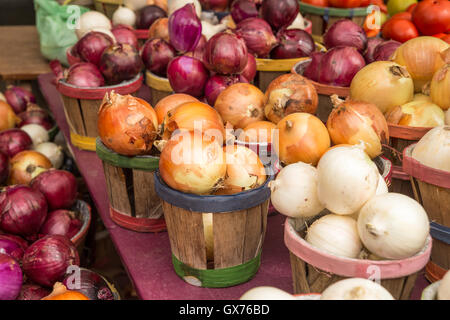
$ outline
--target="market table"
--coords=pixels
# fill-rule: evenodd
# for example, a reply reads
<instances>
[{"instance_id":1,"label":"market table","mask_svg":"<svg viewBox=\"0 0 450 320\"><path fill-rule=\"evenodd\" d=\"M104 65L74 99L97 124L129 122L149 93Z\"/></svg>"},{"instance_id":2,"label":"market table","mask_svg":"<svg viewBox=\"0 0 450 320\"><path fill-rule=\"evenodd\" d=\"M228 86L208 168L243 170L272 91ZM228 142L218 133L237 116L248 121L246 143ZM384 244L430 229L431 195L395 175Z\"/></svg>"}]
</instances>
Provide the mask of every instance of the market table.
<instances>
[{"instance_id":1,"label":"market table","mask_svg":"<svg viewBox=\"0 0 450 320\"><path fill-rule=\"evenodd\" d=\"M218 289L199 288L186 283L175 274L172 266L170 244L167 232L153 234L130 231L118 226L110 219L108 199L102 163L95 152L83 151L73 147L69 142L79 169L90 191L93 200L119 254L139 297L146 300L236 300L246 291L257 286L273 286L291 293L293 285L288 250L284 245L283 234L285 216L277 215L268 217L266 238L263 247L261 267L255 277L247 283L228 288ZM62 100L56 88L52 83L53 74L45 74L38 77L40 89L67 141L69 141L69 130L64 114ZM421 275L412 294L412 299L418 299L422 290L428 283ZM144 85L137 95L149 101L149 89Z\"/></svg>"}]
</instances>

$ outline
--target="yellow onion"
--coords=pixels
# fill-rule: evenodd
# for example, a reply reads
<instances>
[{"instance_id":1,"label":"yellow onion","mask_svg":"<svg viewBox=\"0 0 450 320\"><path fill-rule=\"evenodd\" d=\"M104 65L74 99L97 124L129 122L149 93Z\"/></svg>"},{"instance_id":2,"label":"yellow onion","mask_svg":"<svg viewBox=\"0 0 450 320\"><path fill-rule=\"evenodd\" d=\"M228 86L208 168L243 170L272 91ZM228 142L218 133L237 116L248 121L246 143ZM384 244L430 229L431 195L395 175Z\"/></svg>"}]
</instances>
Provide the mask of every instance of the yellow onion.
<instances>
[{"instance_id":1,"label":"yellow onion","mask_svg":"<svg viewBox=\"0 0 450 320\"><path fill-rule=\"evenodd\" d=\"M450 109L450 64L446 64L437 71L434 75L431 82L430 87L430 96L432 101L439 106L444 110Z\"/></svg>"},{"instance_id":2,"label":"yellow onion","mask_svg":"<svg viewBox=\"0 0 450 320\"><path fill-rule=\"evenodd\" d=\"M392 57L392 61L406 67L406 68L414 81L415 92L421 92L423 86L431 80L435 72L444 65L444 57L442 57L441 53L450 47L449 44L439 38L427 36L423 36L409 40L396 49Z\"/></svg>"},{"instance_id":3,"label":"yellow onion","mask_svg":"<svg viewBox=\"0 0 450 320\"><path fill-rule=\"evenodd\" d=\"M401 106L395 107L385 114L388 123L392 124L408 126L415 127L434 127L439 126L444 124L445 115L441 108L435 104L429 101L424 100L420 101L421 100L410 102Z\"/></svg>"},{"instance_id":4,"label":"yellow onion","mask_svg":"<svg viewBox=\"0 0 450 320\"><path fill-rule=\"evenodd\" d=\"M225 156L222 145L217 142L214 138L209 138L199 132L182 130L168 141L161 153L159 164L159 168L162 179L172 188L186 193L203 194L208 194L223 186L227 168L225 161Z\"/></svg>"},{"instance_id":5,"label":"yellow onion","mask_svg":"<svg viewBox=\"0 0 450 320\"><path fill-rule=\"evenodd\" d=\"M224 183L224 190L226 194L232 194L256 188L262 185L266 180L266 174L264 166L256 153L248 148L243 146L235 145L229 145L224 147L224 150L226 158L226 164L227 168L226 173L226 177Z\"/></svg>"},{"instance_id":6,"label":"yellow onion","mask_svg":"<svg viewBox=\"0 0 450 320\"><path fill-rule=\"evenodd\" d=\"M271 82L268 87L265 94L265 116L272 122L277 123L285 116L297 112L302 112L314 114L316 111L318 103L318 96L314 85L304 77L298 74L290 73L278 77Z\"/></svg>"},{"instance_id":7,"label":"yellow onion","mask_svg":"<svg viewBox=\"0 0 450 320\"><path fill-rule=\"evenodd\" d=\"M331 99L335 107L330 114L326 124L331 138L334 144L347 144L354 145L358 144L362 141L365 147L364 150L372 159L382 153L382 144L389 142L389 135L387 122L384 116L376 105L370 103L358 102L348 99L345 101L339 99L337 95L333 95Z\"/></svg>"},{"instance_id":8,"label":"yellow onion","mask_svg":"<svg viewBox=\"0 0 450 320\"><path fill-rule=\"evenodd\" d=\"M412 157L428 167L450 172L450 126L439 126L428 131L419 141L414 148L412 153Z\"/></svg>"},{"instance_id":9,"label":"yellow onion","mask_svg":"<svg viewBox=\"0 0 450 320\"><path fill-rule=\"evenodd\" d=\"M20 122L20 118L16 116L16 115L13 110L9 104L5 102L0 100L0 131L1 131L13 128Z\"/></svg>"},{"instance_id":10,"label":"yellow onion","mask_svg":"<svg viewBox=\"0 0 450 320\"><path fill-rule=\"evenodd\" d=\"M421 93L416 93L414 96L413 101L427 101L431 102L431 97L428 95Z\"/></svg>"},{"instance_id":11,"label":"yellow onion","mask_svg":"<svg viewBox=\"0 0 450 320\"><path fill-rule=\"evenodd\" d=\"M402 105L413 100L414 94L414 84L412 79L406 68L390 61L376 61L365 66L356 74L351 83L350 88L350 97L352 100L375 104L380 109L383 114L396 106Z\"/></svg>"},{"instance_id":12,"label":"yellow onion","mask_svg":"<svg viewBox=\"0 0 450 320\"><path fill-rule=\"evenodd\" d=\"M48 169L52 168L52 164L50 160L45 156L37 151L26 150L18 153L11 159L10 164L11 164L10 173L8 180L8 184L12 185L19 184L28 185L32 179L40 173Z\"/></svg>"},{"instance_id":13,"label":"yellow onion","mask_svg":"<svg viewBox=\"0 0 450 320\"><path fill-rule=\"evenodd\" d=\"M274 136L273 143L275 151L282 163L286 165L300 161L311 164L315 166L330 146L330 138L327 129L320 119L308 113L293 113L283 118L277 125L278 132L278 137Z\"/></svg>"},{"instance_id":14,"label":"yellow onion","mask_svg":"<svg viewBox=\"0 0 450 320\"><path fill-rule=\"evenodd\" d=\"M256 143L271 143L272 141L273 132L276 128L276 124L272 122L266 121L258 121L252 123L245 127L238 137L238 140L241 141Z\"/></svg>"},{"instance_id":15,"label":"yellow onion","mask_svg":"<svg viewBox=\"0 0 450 320\"><path fill-rule=\"evenodd\" d=\"M237 83L228 87L220 93L216 100L214 107L222 117L225 123L229 123L236 128L244 128L248 125L254 122L264 120L264 103L265 97L262 91L253 85L246 83Z\"/></svg>"},{"instance_id":16,"label":"yellow onion","mask_svg":"<svg viewBox=\"0 0 450 320\"><path fill-rule=\"evenodd\" d=\"M166 17L161 17L163 18L159 18L153 22L149 29L149 34L148 39L157 38L158 38L162 39L168 43L170 41L168 29L168 18Z\"/></svg>"},{"instance_id":17,"label":"yellow onion","mask_svg":"<svg viewBox=\"0 0 450 320\"><path fill-rule=\"evenodd\" d=\"M100 107L98 114L98 131L101 139L105 146L120 154L131 156L149 154L157 134L158 123L156 114L152 106L142 99L134 97L130 95L120 95L113 91L106 94Z\"/></svg>"},{"instance_id":18,"label":"yellow onion","mask_svg":"<svg viewBox=\"0 0 450 320\"><path fill-rule=\"evenodd\" d=\"M154 109L156 113L158 121L158 124L162 124L166 115L170 110L174 109L180 105L187 102L195 102L199 100L187 94L179 93L175 93L170 95L163 98L156 104Z\"/></svg>"}]
</instances>

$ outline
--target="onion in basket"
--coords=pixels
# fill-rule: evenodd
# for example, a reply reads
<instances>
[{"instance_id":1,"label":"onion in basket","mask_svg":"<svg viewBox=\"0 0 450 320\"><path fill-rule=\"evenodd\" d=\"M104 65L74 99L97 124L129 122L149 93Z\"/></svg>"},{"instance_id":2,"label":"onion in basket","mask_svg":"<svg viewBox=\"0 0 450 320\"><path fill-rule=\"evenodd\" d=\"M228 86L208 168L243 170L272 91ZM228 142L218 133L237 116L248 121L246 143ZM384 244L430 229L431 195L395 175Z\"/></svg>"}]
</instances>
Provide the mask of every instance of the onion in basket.
<instances>
[{"instance_id":1,"label":"onion in basket","mask_svg":"<svg viewBox=\"0 0 450 320\"><path fill-rule=\"evenodd\" d=\"M419 141L413 149L412 156L414 158L423 164L429 167L450 172L450 126L439 126L428 131Z\"/></svg>"},{"instance_id":2,"label":"onion in basket","mask_svg":"<svg viewBox=\"0 0 450 320\"><path fill-rule=\"evenodd\" d=\"M331 285L323 291L320 299L323 300L394 300L393 296L383 287L375 282L367 279L359 278L351 278L347 279L341 280Z\"/></svg>"}]
</instances>

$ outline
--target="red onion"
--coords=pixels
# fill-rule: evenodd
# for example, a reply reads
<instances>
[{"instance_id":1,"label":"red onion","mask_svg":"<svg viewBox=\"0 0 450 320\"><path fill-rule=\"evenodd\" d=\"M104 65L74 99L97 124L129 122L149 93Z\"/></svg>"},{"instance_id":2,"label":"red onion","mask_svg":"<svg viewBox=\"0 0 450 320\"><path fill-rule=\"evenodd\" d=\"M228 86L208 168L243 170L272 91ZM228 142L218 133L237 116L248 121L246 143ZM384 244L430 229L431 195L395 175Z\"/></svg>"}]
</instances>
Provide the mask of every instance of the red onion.
<instances>
[{"instance_id":1,"label":"red onion","mask_svg":"<svg viewBox=\"0 0 450 320\"><path fill-rule=\"evenodd\" d=\"M159 7L155 5L148 5L139 10L138 14L137 15L136 28L139 29L149 29L152 24L158 19L163 17L167 17L167 15L165 11Z\"/></svg>"},{"instance_id":2,"label":"red onion","mask_svg":"<svg viewBox=\"0 0 450 320\"><path fill-rule=\"evenodd\" d=\"M176 55L175 49L168 43L162 39L157 38L153 38L146 41L142 50L141 56L144 64L147 69L153 73L162 77L166 77L168 63L173 59Z\"/></svg>"},{"instance_id":3,"label":"red onion","mask_svg":"<svg viewBox=\"0 0 450 320\"><path fill-rule=\"evenodd\" d=\"M11 238L4 235L0 235L0 253L4 253L9 255L15 259L20 263L21 260L26 249L26 246L25 248L18 242Z\"/></svg>"},{"instance_id":4,"label":"red onion","mask_svg":"<svg viewBox=\"0 0 450 320\"><path fill-rule=\"evenodd\" d=\"M42 235L62 235L67 237L70 239L78 233L81 228L82 223L77 217L75 212L63 209L59 209L49 213L46 220L41 228L40 233Z\"/></svg>"},{"instance_id":5,"label":"red onion","mask_svg":"<svg viewBox=\"0 0 450 320\"><path fill-rule=\"evenodd\" d=\"M172 13L169 18L168 25L170 44L177 50L182 53L195 50L202 34L202 25L196 13L193 3L189 3Z\"/></svg>"},{"instance_id":6,"label":"red onion","mask_svg":"<svg viewBox=\"0 0 450 320\"><path fill-rule=\"evenodd\" d=\"M310 55L315 49L315 44L313 39L311 35L305 31L300 29L283 29L277 34L277 38L280 44L271 51L271 58L276 59L288 59L304 57L310 56Z\"/></svg>"},{"instance_id":7,"label":"red onion","mask_svg":"<svg viewBox=\"0 0 450 320\"><path fill-rule=\"evenodd\" d=\"M354 76L359 70L365 66L365 60L355 47L349 47L337 46L326 52L321 61L319 78L319 82L324 84L345 87L349 87Z\"/></svg>"},{"instance_id":8,"label":"red onion","mask_svg":"<svg viewBox=\"0 0 450 320\"><path fill-rule=\"evenodd\" d=\"M6 254L0 253L0 300L14 300L18 295L21 289L22 284L23 280L23 276L22 271L19 264L15 259L10 256Z\"/></svg>"},{"instance_id":9,"label":"red onion","mask_svg":"<svg viewBox=\"0 0 450 320\"><path fill-rule=\"evenodd\" d=\"M253 0L234 0L231 6L231 15L233 19L233 21L237 24L244 20L248 18L252 18L260 16L259 15L258 9L255 1Z\"/></svg>"},{"instance_id":10,"label":"red onion","mask_svg":"<svg viewBox=\"0 0 450 320\"><path fill-rule=\"evenodd\" d=\"M0 228L5 231L12 234L24 236L33 236L37 234L45 220L46 219L48 206L45 198L42 193L24 185L16 185L7 187L0 194Z\"/></svg>"},{"instance_id":11,"label":"red onion","mask_svg":"<svg viewBox=\"0 0 450 320\"><path fill-rule=\"evenodd\" d=\"M396 50L402 43L399 42L394 40L389 40L378 45L375 49L373 55L374 61L389 61L389 60L392 55Z\"/></svg>"},{"instance_id":12,"label":"red onion","mask_svg":"<svg viewBox=\"0 0 450 320\"><path fill-rule=\"evenodd\" d=\"M248 54L247 48L244 40L240 36L227 31L218 33L209 39L206 45L206 52L205 57L211 70L221 74L232 74L241 73L247 64Z\"/></svg>"},{"instance_id":13,"label":"red onion","mask_svg":"<svg viewBox=\"0 0 450 320\"><path fill-rule=\"evenodd\" d=\"M104 50L101 58L99 66L101 72L109 84L117 84L133 78L140 73L143 67L143 64L138 51L135 47L127 44L116 44Z\"/></svg>"},{"instance_id":14,"label":"red onion","mask_svg":"<svg viewBox=\"0 0 450 320\"><path fill-rule=\"evenodd\" d=\"M37 124L43 126L47 130L53 129L54 124L47 111L37 106L38 105L29 104L28 108L23 112L17 115L21 120L19 127L29 124Z\"/></svg>"},{"instance_id":15,"label":"red onion","mask_svg":"<svg viewBox=\"0 0 450 320\"><path fill-rule=\"evenodd\" d=\"M0 132L0 151L7 155L11 158L18 153L22 151L30 149L32 146L32 141L29 135L24 131L20 129L11 129Z\"/></svg>"},{"instance_id":16,"label":"red onion","mask_svg":"<svg viewBox=\"0 0 450 320\"><path fill-rule=\"evenodd\" d=\"M274 46L275 47L277 44L277 40L273 33L271 28L269 24L262 19L258 18L249 18L242 21L236 26L235 33L243 38L247 47L248 51L258 57L263 58L267 56Z\"/></svg>"},{"instance_id":17,"label":"red onion","mask_svg":"<svg viewBox=\"0 0 450 320\"><path fill-rule=\"evenodd\" d=\"M35 284L24 284L22 287L20 292L16 300L40 300L45 297L49 295L51 292L51 290L47 289Z\"/></svg>"},{"instance_id":18,"label":"red onion","mask_svg":"<svg viewBox=\"0 0 450 320\"><path fill-rule=\"evenodd\" d=\"M207 40L205 36L203 35L202 35L196 47L192 52L192 57L201 61L206 65L206 48Z\"/></svg>"},{"instance_id":19,"label":"red onion","mask_svg":"<svg viewBox=\"0 0 450 320\"><path fill-rule=\"evenodd\" d=\"M107 282L98 274L93 271L84 268L80 268L79 279L79 287L75 286L77 285L76 281L74 284L74 278L72 274L67 274L64 279L62 283L70 290L74 290L82 293L86 296L91 300L114 300L114 295L109 287Z\"/></svg>"},{"instance_id":20,"label":"red onion","mask_svg":"<svg viewBox=\"0 0 450 320\"><path fill-rule=\"evenodd\" d=\"M296 17L299 12L299 5L298 0L263 0L261 8L261 15L273 28L277 30L283 27L287 27L294 21Z\"/></svg>"},{"instance_id":21,"label":"red onion","mask_svg":"<svg viewBox=\"0 0 450 320\"><path fill-rule=\"evenodd\" d=\"M303 73L303 76L307 77L309 79L317 82L319 77L321 62L322 59L325 54L325 52L313 52L310 57L311 57L311 61L305 69Z\"/></svg>"},{"instance_id":22,"label":"red onion","mask_svg":"<svg viewBox=\"0 0 450 320\"><path fill-rule=\"evenodd\" d=\"M0 185L3 185L6 181L9 175L9 167L10 165L9 158L5 153L0 151Z\"/></svg>"},{"instance_id":23,"label":"red onion","mask_svg":"<svg viewBox=\"0 0 450 320\"><path fill-rule=\"evenodd\" d=\"M208 71L200 60L186 56L180 56L172 59L168 66L167 74L169 82L173 90L177 93L185 93L198 98L203 96L204 87L208 77Z\"/></svg>"},{"instance_id":24,"label":"red onion","mask_svg":"<svg viewBox=\"0 0 450 320\"><path fill-rule=\"evenodd\" d=\"M29 102L36 103L35 96L29 91L23 88L15 86L8 86L6 91L4 93L7 102L12 108L16 114L25 111L26 107Z\"/></svg>"},{"instance_id":25,"label":"red onion","mask_svg":"<svg viewBox=\"0 0 450 320\"><path fill-rule=\"evenodd\" d=\"M72 65L67 72L66 82L75 86L82 87L100 87L104 85L105 81L99 69L92 63L83 62Z\"/></svg>"},{"instance_id":26,"label":"red onion","mask_svg":"<svg viewBox=\"0 0 450 320\"><path fill-rule=\"evenodd\" d=\"M38 191L44 195L47 201L50 210L62 209L66 209L72 206L76 200L77 192L77 184L75 176L71 173L67 171L54 169L51 169L41 173L31 181L30 185L34 190Z\"/></svg>"},{"instance_id":27,"label":"red onion","mask_svg":"<svg viewBox=\"0 0 450 320\"><path fill-rule=\"evenodd\" d=\"M226 10L228 7L228 0L199 0L201 4L203 10L210 10L218 12L222 12Z\"/></svg>"},{"instance_id":28,"label":"red onion","mask_svg":"<svg viewBox=\"0 0 450 320\"><path fill-rule=\"evenodd\" d=\"M67 237L58 235L50 235L38 240L28 247L23 258L23 270L27 277L36 283L50 288L56 281L62 281L68 267L72 265L79 265L79 255L74 245Z\"/></svg>"},{"instance_id":29,"label":"red onion","mask_svg":"<svg viewBox=\"0 0 450 320\"><path fill-rule=\"evenodd\" d=\"M255 76L257 71L256 60L253 54L248 53L248 57L246 66L242 72L241 75L250 82L252 82Z\"/></svg>"},{"instance_id":30,"label":"red onion","mask_svg":"<svg viewBox=\"0 0 450 320\"><path fill-rule=\"evenodd\" d=\"M214 106L216 100L219 94L229 86L233 84L242 82L243 83L248 83L248 80L244 77L240 75L233 75L229 76L219 75L215 75L210 77L206 83L205 88L205 96L209 105Z\"/></svg>"},{"instance_id":31,"label":"red onion","mask_svg":"<svg viewBox=\"0 0 450 320\"><path fill-rule=\"evenodd\" d=\"M361 26L352 21L347 19L343 19L336 22L331 26L325 34L323 38L324 43L327 49L330 49L337 46L342 46L355 47L359 52L363 53L367 46L367 37L365 32Z\"/></svg>"},{"instance_id":32,"label":"red onion","mask_svg":"<svg viewBox=\"0 0 450 320\"><path fill-rule=\"evenodd\" d=\"M377 46L385 41L381 38L375 37L370 37L372 38L368 38L367 46L363 56L367 64L372 63L374 60L373 56L375 49Z\"/></svg>"},{"instance_id":33,"label":"red onion","mask_svg":"<svg viewBox=\"0 0 450 320\"><path fill-rule=\"evenodd\" d=\"M112 45L114 41L110 37L104 33L95 31L90 31L79 40L77 44L78 53L82 57L84 61L92 63L98 66L103 52L105 49Z\"/></svg>"},{"instance_id":34,"label":"red onion","mask_svg":"<svg viewBox=\"0 0 450 320\"><path fill-rule=\"evenodd\" d=\"M138 40L136 35L132 28L128 26L122 25L116 25L111 31L115 38L117 43L122 44L128 44L138 49Z\"/></svg>"}]
</instances>

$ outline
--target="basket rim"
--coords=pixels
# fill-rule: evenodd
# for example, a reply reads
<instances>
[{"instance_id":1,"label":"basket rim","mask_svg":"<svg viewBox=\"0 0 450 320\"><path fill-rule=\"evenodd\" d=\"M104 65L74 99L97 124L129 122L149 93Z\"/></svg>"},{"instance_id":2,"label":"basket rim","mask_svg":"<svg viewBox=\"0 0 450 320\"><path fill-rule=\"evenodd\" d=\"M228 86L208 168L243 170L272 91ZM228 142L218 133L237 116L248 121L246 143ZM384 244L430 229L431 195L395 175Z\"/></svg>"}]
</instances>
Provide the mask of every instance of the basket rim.
<instances>
[{"instance_id":1,"label":"basket rim","mask_svg":"<svg viewBox=\"0 0 450 320\"><path fill-rule=\"evenodd\" d=\"M81 215L82 215L81 219L83 222L82 226L78 232L71 239L71 240L75 245L75 246L79 245L84 236L86 236L87 233L92 219L92 210L89 204L86 202L82 200L77 199L77 200L70 210L74 210L78 209ZM81 210L84 209L86 210Z\"/></svg>"},{"instance_id":2,"label":"basket rim","mask_svg":"<svg viewBox=\"0 0 450 320\"><path fill-rule=\"evenodd\" d=\"M426 133L432 129L434 128L432 127L417 127L401 125L388 123L389 134L390 136L391 137L409 140L420 140Z\"/></svg>"},{"instance_id":3,"label":"basket rim","mask_svg":"<svg viewBox=\"0 0 450 320\"><path fill-rule=\"evenodd\" d=\"M320 7L300 2L299 1L300 7L300 11L307 13L311 13L320 15L335 16L341 17L364 16L368 16L367 7L362 7L346 9L341 8L327 7Z\"/></svg>"},{"instance_id":4,"label":"basket rim","mask_svg":"<svg viewBox=\"0 0 450 320\"><path fill-rule=\"evenodd\" d=\"M148 70L146 68L146 85L154 89L161 91L169 92L173 92L173 90L168 79L160 76L156 75Z\"/></svg>"}]
</instances>

